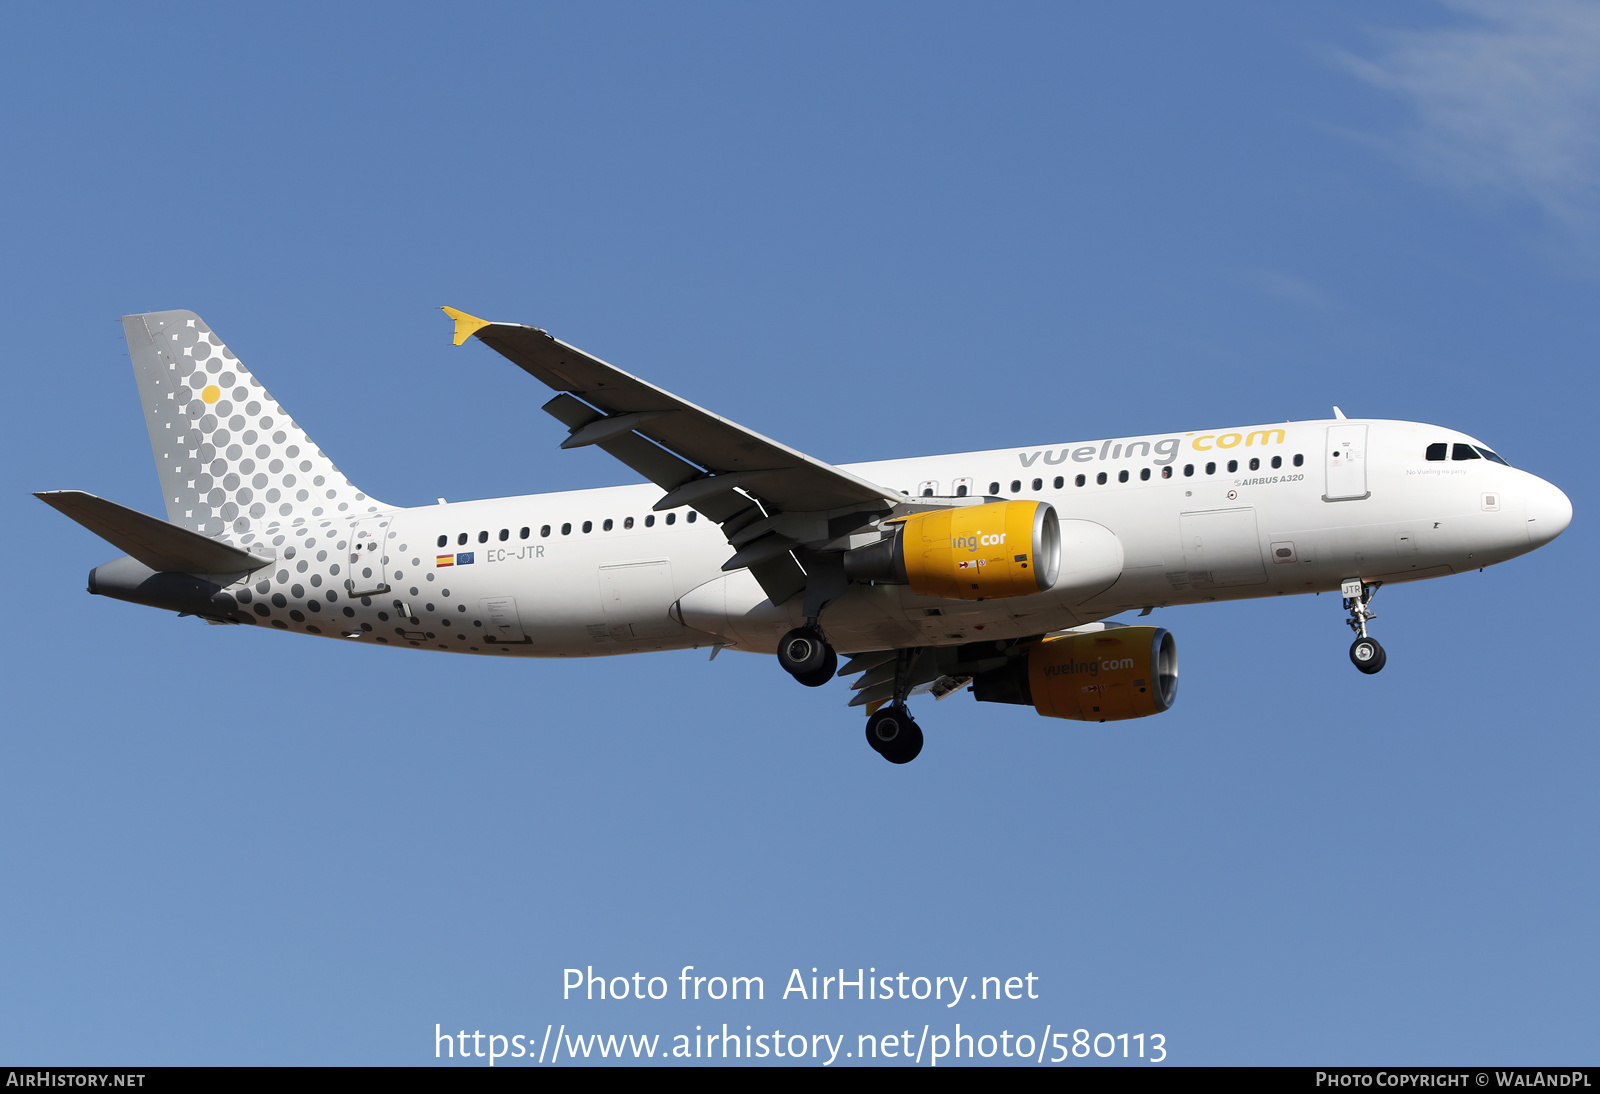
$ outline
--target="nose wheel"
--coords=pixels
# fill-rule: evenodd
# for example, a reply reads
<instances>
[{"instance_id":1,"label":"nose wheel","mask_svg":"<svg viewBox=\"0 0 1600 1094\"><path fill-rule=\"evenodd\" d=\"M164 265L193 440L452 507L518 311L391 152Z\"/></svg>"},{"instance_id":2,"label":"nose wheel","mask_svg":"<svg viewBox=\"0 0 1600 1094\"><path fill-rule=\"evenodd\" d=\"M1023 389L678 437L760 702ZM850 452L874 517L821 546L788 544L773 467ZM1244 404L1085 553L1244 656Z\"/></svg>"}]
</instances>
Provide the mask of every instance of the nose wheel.
<instances>
[{"instance_id":1,"label":"nose wheel","mask_svg":"<svg viewBox=\"0 0 1600 1094\"><path fill-rule=\"evenodd\" d=\"M1357 636L1349 651L1350 659L1357 669L1366 674L1374 674L1382 670L1386 663L1386 654L1380 643L1367 634L1367 625L1377 616L1368 608L1381 583L1365 583L1359 579L1347 579L1340 585L1344 606L1351 613L1347 623Z\"/></svg>"},{"instance_id":2,"label":"nose wheel","mask_svg":"<svg viewBox=\"0 0 1600 1094\"><path fill-rule=\"evenodd\" d=\"M883 708L868 718L866 729L867 743L889 762L899 765L909 763L919 755L923 745L923 733L903 706L891 705Z\"/></svg>"},{"instance_id":3,"label":"nose wheel","mask_svg":"<svg viewBox=\"0 0 1600 1094\"><path fill-rule=\"evenodd\" d=\"M1366 674L1375 674L1383 668L1386 662L1386 654L1382 646L1373 638L1357 638L1350 648L1350 659L1357 669Z\"/></svg>"}]
</instances>

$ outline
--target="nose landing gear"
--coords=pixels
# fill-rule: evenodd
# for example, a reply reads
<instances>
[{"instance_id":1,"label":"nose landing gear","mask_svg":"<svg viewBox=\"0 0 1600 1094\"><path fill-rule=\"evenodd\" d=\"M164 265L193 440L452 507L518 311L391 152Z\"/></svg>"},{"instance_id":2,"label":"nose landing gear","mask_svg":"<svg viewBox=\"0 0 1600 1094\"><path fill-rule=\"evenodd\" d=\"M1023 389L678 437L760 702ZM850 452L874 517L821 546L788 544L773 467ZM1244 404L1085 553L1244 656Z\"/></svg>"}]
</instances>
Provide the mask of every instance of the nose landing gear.
<instances>
[{"instance_id":1,"label":"nose landing gear","mask_svg":"<svg viewBox=\"0 0 1600 1094\"><path fill-rule=\"evenodd\" d=\"M1347 624L1358 634L1349 651L1350 659L1357 669L1366 674L1376 674L1386 665L1386 653L1381 645L1367 634L1367 624L1377 616L1369 610L1368 605L1382 583L1368 584L1357 578L1343 581L1341 587L1344 606L1350 614Z\"/></svg>"},{"instance_id":2,"label":"nose landing gear","mask_svg":"<svg viewBox=\"0 0 1600 1094\"><path fill-rule=\"evenodd\" d=\"M817 629L807 626L793 629L784 635L778 644L777 655L781 666L803 685L810 687L821 686L831 679L838 666L837 655Z\"/></svg>"}]
</instances>

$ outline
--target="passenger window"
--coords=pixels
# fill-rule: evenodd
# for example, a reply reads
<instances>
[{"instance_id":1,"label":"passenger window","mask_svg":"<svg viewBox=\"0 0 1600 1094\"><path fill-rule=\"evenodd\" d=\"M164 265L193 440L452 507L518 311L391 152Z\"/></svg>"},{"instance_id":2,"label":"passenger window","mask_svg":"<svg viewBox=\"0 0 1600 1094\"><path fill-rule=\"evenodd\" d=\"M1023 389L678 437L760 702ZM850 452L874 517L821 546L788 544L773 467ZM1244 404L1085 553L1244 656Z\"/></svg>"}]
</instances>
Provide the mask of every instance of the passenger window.
<instances>
[{"instance_id":1,"label":"passenger window","mask_svg":"<svg viewBox=\"0 0 1600 1094\"><path fill-rule=\"evenodd\" d=\"M1054 489L1059 490L1063 488L1064 484L1064 478L1060 476L1056 476L1053 482Z\"/></svg>"},{"instance_id":2,"label":"passenger window","mask_svg":"<svg viewBox=\"0 0 1600 1094\"><path fill-rule=\"evenodd\" d=\"M437 544L438 547L442 548L446 546L448 542L448 535L442 535L438 537Z\"/></svg>"},{"instance_id":3,"label":"passenger window","mask_svg":"<svg viewBox=\"0 0 1600 1094\"><path fill-rule=\"evenodd\" d=\"M1260 469L1260 458L1251 458L1249 464L1249 468L1252 472Z\"/></svg>"},{"instance_id":4,"label":"passenger window","mask_svg":"<svg viewBox=\"0 0 1600 1094\"><path fill-rule=\"evenodd\" d=\"M1282 465L1282 460L1281 456L1274 456L1271 461L1271 467L1274 469L1279 469Z\"/></svg>"},{"instance_id":5,"label":"passenger window","mask_svg":"<svg viewBox=\"0 0 1600 1094\"><path fill-rule=\"evenodd\" d=\"M584 521L582 525L582 531L585 535L591 533L593 528L593 521Z\"/></svg>"},{"instance_id":6,"label":"passenger window","mask_svg":"<svg viewBox=\"0 0 1600 1094\"><path fill-rule=\"evenodd\" d=\"M695 523L697 519L698 515L697 511L692 510L687 513L687 523Z\"/></svg>"},{"instance_id":7,"label":"passenger window","mask_svg":"<svg viewBox=\"0 0 1600 1094\"><path fill-rule=\"evenodd\" d=\"M530 527L525 526L520 529L519 538L525 540L529 538L530 534Z\"/></svg>"},{"instance_id":8,"label":"passenger window","mask_svg":"<svg viewBox=\"0 0 1600 1094\"><path fill-rule=\"evenodd\" d=\"M989 486L989 495L998 495L1000 491L1000 484L997 482L991 482Z\"/></svg>"},{"instance_id":9,"label":"passenger window","mask_svg":"<svg viewBox=\"0 0 1600 1094\"><path fill-rule=\"evenodd\" d=\"M1037 492L1041 491L1043 487L1043 483L1042 479L1036 478L1032 481L1032 485L1031 487L1032 491Z\"/></svg>"},{"instance_id":10,"label":"passenger window","mask_svg":"<svg viewBox=\"0 0 1600 1094\"><path fill-rule=\"evenodd\" d=\"M1293 458L1293 465L1297 467L1302 466L1304 462L1304 458L1302 454L1296 454Z\"/></svg>"},{"instance_id":11,"label":"passenger window","mask_svg":"<svg viewBox=\"0 0 1600 1094\"><path fill-rule=\"evenodd\" d=\"M1162 479L1170 479L1172 476L1172 468L1170 465L1162 467Z\"/></svg>"},{"instance_id":12,"label":"passenger window","mask_svg":"<svg viewBox=\"0 0 1600 1094\"><path fill-rule=\"evenodd\" d=\"M1119 483L1125 483L1129 481L1129 471L1125 469L1119 472L1118 477Z\"/></svg>"},{"instance_id":13,"label":"passenger window","mask_svg":"<svg viewBox=\"0 0 1600 1094\"><path fill-rule=\"evenodd\" d=\"M1151 469L1147 467L1140 470L1140 481L1148 481L1151 476Z\"/></svg>"},{"instance_id":14,"label":"passenger window","mask_svg":"<svg viewBox=\"0 0 1600 1094\"><path fill-rule=\"evenodd\" d=\"M967 496L968 488L966 485L958 485L956 489L956 496L961 497Z\"/></svg>"},{"instance_id":15,"label":"passenger window","mask_svg":"<svg viewBox=\"0 0 1600 1094\"><path fill-rule=\"evenodd\" d=\"M1195 468L1193 464L1186 464L1183 473L1185 477L1193 477Z\"/></svg>"},{"instance_id":16,"label":"passenger window","mask_svg":"<svg viewBox=\"0 0 1600 1094\"><path fill-rule=\"evenodd\" d=\"M1481 453L1483 457L1493 462L1510 467L1509 463L1493 451L1478 445L1477 451Z\"/></svg>"},{"instance_id":17,"label":"passenger window","mask_svg":"<svg viewBox=\"0 0 1600 1094\"><path fill-rule=\"evenodd\" d=\"M500 529L498 539L503 542L509 540L509 529Z\"/></svg>"},{"instance_id":18,"label":"passenger window","mask_svg":"<svg viewBox=\"0 0 1600 1094\"><path fill-rule=\"evenodd\" d=\"M625 518L623 526L625 530L634 528L635 519L630 516Z\"/></svg>"},{"instance_id":19,"label":"passenger window","mask_svg":"<svg viewBox=\"0 0 1600 1094\"><path fill-rule=\"evenodd\" d=\"M564 523L561 527L561 534L564 536L571 534L572 526L569 521L568 523Z\"/></svg>"},{"instance_id":20,"label":"passenger window","mask_svg":"<svg viewBox=\"0 0 1600 1094\"><path fill-rule=\"evenodd\" d=\"M458 545L466 545L469 537L467 533L464 532L459 534L457 539Z\"/></svg>"},{"instance_id":21,"label":"passenger window","mask_svg":"<svg viewBox=\"0 0 1600 1094\"><path fill-rule=\"evenodd\" d=\"M613 523L612 519L608 518L603 522L602 529L604 531L611 531L613 528Z\"/></svg>"},{"instance_id":22,"label":"passenger window","mask_svg":"<svg viewBox=\"0 0 1600 1094\"><path fill-rule=\"evenodd\" d=\"M488 542L489 533L485 530L481 530L478 536L478 543L484 543Z\"/></svg>"},{"instance_id":23,"label":"passenger window","mask_svg":"<svg viewBox=\"0 0 1600 1094\"><path fill-rule=\"evenodd\" d=\"M645 527L653 527L656 519L654 514L648 514L645 519Z\"/></svg>"},{"instance_id":24,"label":"passenger window","mask_svg":"<svg viewBox=\"0 0 1600 1094\"><path fill-rule=\"evenodd\" d=\"M1236 473L1238 469L1238 460L1230 460L1227 464L1228 474Z\"/></svg>"},{"instance_id":25,"label":"passenger window","mask_svg":"<svg viewBox=\"0 0 1600 1094\"><path fill-rule=\"evenodd\" d=\"M551 533L551 525L542 525L540 531L541 538L547 538Z\"/></svg>"},{"instance_id":26,"label":"passenger window","mask_svg":"<svg viewBox=\"0 0 1600 1094\"><path fill-rule=\"evenodd\" d=\"M918 484L917 491L917 495L925 497L933 497L937 492L938 484L934 481L925 481Z\"/></svg>"},{"instance_id":27,"label":"passenger window","mask_svg":"<svg viewBox=\"0 0 1600 1094\"><path fill-rule=\"evenodd\" d=\"M1010 490L1013 494L1021 492L1021 480L1013 480L1010 485Z\"/></svg>"},{"instance_id":28,"label":"passenger window","mask_svg":"<svg viewBox=\"0 0 1600 1094\"><path fill-rule=\"evenodd\" d=\"M1106 472L1101 472L1097 474L1096 479L1097 484L1102 485L1106 484L1108 480L1108 476Z\"/></svg>"},{"instance_id":29,"label":"passenger window","mask_svg":"<svg viewBox=\"0 0 1600 1094\"><path fill-rule=\"evenodd\" d=\"M666 517L665 522L668 525L673 525L676 520L676 514L669 512Z\"/></svg>"},{"instance_id":30,"label":"passenger window","mask_svg":"<svg viewBox=\"0 0 1600 1094\"><path fill-rule=\"evenodd\" d=\"M1212 475L1216 473L1216 468L1217 466L1215 462L1208 462L1205 466L1205 473L1208 475Z\"/></svg>"},{"instance_id":31,"label":"passenger window","mask_svg":"<svg viewBox=\"0 0 1600 1094\"><path fill-rule=\"evenodd\" d=\"M957 497L964 497L971 494L974 486L973 481L969 478L958 478L954 480L955 488L954 492Z\"/></svg>"},{"instance_id":32,"label":"passenger window","mask_svg":"<svg viewBox=\"0 0 1600 1094\"><path fill-rule=\"evenodd\" d=\"M1432 462L1438 462L1447 460L1447 453L1448 445L1443 441L1427 445L1425 456L1426 460Z\"/></svg>"},{"instance_id":33,"label":"passenger window","mask_svg":"<svg viewBox=\"0 0 1600 1094\"><path fill-rule=\"evenodd\" d=\"M1473 447L1469 445L1460 443L1454 443L1452 450L1452 461L1459 461L1480 459L1481 457Z\"/></svg>"}]
</instances>

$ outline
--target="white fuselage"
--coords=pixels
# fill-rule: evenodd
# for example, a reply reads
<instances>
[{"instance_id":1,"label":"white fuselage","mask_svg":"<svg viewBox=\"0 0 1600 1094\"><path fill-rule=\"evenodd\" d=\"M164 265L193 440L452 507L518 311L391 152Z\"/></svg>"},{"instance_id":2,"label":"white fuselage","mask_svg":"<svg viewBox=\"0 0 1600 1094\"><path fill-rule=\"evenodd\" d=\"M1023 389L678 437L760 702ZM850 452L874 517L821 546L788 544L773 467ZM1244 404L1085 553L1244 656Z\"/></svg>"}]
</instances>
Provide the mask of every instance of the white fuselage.
<instances>
[{"instance_id":1,"label":"white fuselage","mask_svg":"<svg viewBox=\"0 0 1600 1094\"><path fill-rule=\"evenodd\" d=\"M1226 430L918 458L848 466L847 471L911 496L994 495L1051 502L1063 526L1062 573L1053 589L1025 597L969 602L921 597L902 585L852 585L823 610L819 623L839 653L1039 635L1146 607L1334 590L1347 578L1389 583L1439 576L1508 560L1555 538L1571 517L1560 490L1526 472L1484 458L1427 460L1427 446L1479 444L1454 431L1411 422L1338 419ZM227 587L244 611L283 629L400 646L511 656L589 656L712 645L772 653L781 634L802 622L800 597L774 608L748 571L721 571L733 552L717 525L687 509L652 514L662 489L647 484L391 510L359 520L313 521L267 529L259 542L276 550L278 562ZM354 599L344 592L354 551L363 586L389 589Z\"/></svg>"}]
</instances>

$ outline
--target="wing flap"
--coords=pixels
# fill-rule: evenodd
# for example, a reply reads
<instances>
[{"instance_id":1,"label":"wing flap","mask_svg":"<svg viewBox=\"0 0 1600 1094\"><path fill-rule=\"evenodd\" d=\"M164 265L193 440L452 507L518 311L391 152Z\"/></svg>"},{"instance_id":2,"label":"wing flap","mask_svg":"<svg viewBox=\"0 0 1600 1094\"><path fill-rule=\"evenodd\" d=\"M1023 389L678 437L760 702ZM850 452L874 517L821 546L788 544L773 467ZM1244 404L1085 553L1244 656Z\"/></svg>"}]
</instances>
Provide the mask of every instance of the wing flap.
<instances>
[{"instance_id":1,"label":"wing flap","mask_svg":"<svg viewBox=\"0 0 1600 1094\"><path fill-rule=\"evenodd\" d=\"M34 493L38 498L141 563L158 572L213 574L249 572L270 564L273 560L217 541L195 532L85 492L68 490Z\"/></svg>"}]
</instances>

